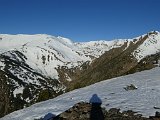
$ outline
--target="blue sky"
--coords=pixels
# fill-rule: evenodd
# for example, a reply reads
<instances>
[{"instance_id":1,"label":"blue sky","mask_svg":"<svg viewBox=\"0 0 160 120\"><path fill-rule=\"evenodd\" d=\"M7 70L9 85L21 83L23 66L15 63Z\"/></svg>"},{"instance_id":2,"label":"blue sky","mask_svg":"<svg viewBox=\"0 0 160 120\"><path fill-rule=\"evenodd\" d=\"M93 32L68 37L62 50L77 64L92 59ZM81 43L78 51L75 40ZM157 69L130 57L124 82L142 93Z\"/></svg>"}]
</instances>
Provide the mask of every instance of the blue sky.
<instances>
[{"instance_id":1,"label":"blue sky","mask_svg":"<svg viewBox=\"0 0 160 120\"><path fill-rule=\"evenodd\" d=\"M85 41L105 39L108 40L119 38L132 38L150 31L155 30L160 31L160 0L0 0L0 33L13 34L38 34L42 33L47 34L58 36L58 35L62 36L67 37L75 41Z\"/></svg>"}]
</instances>

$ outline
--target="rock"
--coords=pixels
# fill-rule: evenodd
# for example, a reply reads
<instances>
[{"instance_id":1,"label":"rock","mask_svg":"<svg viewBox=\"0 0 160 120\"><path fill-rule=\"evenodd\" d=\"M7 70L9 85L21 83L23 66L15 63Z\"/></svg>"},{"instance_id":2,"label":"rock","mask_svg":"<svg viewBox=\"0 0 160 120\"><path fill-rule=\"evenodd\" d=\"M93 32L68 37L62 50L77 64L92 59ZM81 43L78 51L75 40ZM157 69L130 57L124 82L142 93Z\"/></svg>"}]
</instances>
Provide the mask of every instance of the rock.
<instances>
[{"instance_id":1,"label":"rock","mask_svg":"<svg viewBox=\"0 0 160 120\"><path fill-rule=\"evenodd\" d=\"M120 109L112 108L107 112L114 114L118 114L120 111Z\"/></svg>"},{"instance_id":2,"label":"rock","mask_svg":"<svg viewBox=\"0 0 160 120\"><path fill-rule=\"evenodd\" d=\"M152 108L156 109L160 109L160 107L153 106L155 107Z\"/></svg>"},{"instance_id":3,"label":"rock","mask_svg":"<svg viewBox=\"0 0 160 120\"><path fill-rule=\"evenodd\" d=\"M155 116L156 118L160 118L160 112L156 111Z\"/></svg>"},{"instance_id":4,"label":"rock","mask_svg":"<svg viewBox=\"0 0 160 120\"><path fill-rule=\"evenodd\" d=\"M138 88L134 85L132 84L129 85L123 88L127 91L130 90L134 90Z\"/></svg>"}]
</instances>

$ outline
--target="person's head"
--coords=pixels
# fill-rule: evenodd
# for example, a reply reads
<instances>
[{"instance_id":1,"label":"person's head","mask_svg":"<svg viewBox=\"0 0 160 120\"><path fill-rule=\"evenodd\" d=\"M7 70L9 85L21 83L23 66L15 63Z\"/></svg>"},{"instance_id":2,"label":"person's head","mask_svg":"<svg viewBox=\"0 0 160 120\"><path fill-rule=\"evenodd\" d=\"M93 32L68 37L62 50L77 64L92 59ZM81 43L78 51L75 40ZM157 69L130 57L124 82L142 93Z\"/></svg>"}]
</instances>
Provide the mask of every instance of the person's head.
<instances>
[{"instance_id":1,"label":"person's head","mask_svg":"<svg viewBox=\"0 0 160 120\"><path fill-rule=\"evenodd\" d=\"M98 97L98 95L97 94L93 94L92 97Z\"/></svg>"},{"instance_id":2,"label":"person's head","mask_svg":"<svg viewBox=\"0 0 160 120\"><path fill-rule=\"evenodd\" d=\"M90 103L100 103L101 105L102 101L98 96L97 94L93 94L90 100Z\"/></svg>"}]
</instances>

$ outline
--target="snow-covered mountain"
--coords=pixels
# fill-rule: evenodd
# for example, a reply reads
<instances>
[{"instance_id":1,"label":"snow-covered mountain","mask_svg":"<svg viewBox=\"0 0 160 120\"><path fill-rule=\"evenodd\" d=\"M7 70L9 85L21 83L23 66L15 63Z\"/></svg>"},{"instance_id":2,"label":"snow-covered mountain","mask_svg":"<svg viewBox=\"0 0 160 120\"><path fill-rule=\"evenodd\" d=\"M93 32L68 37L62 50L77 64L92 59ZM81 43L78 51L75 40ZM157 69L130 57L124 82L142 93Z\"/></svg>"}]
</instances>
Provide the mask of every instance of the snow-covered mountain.
<instances>
[{"instance_id":1,"label":"snow-covered mountain","mask_svg":"<svg viewBox=\"0 0 160 120\"><path fill-rule=\"evenodd\" d=\"M11 112L15 110L21 109L25 106L28 106L37 102L49 99L57 96L65 92L71 85L71 89L73 89L92 84L99 81L130 73L152 68L158 65L160 58L160 33L156 31L152 31L144 35L131 39L119 39L111 41L99 40L101 41L81 42L74 42L66 38L53 36L44 34L28 35L21 34L15 35L4 34L0 34L0 76L2 84L0 85L1 90L0 95L5 96L4 98L0 100L3 103L1 108L6 108L1 110L0 111L2 116ZM5 98L9 102L3 102Z\"/></svg>"},{"instance_id":2,"label":"snow-covered mountain","mask_svg":"<svg viewBox=\"0 0 160 120\"><path fill-rule=\"evenodd\" d=\"M102 107L105 107L106 109L115 108L119 108L122 110L120 111L128 110L132 110L143 115L148 117L149 116L154 115L156 111L160 111L160 110L155 108L160 108L160 100L159 102L160 93L159 95L160 89L160 68L158 67L151 70L141 72L121 77L115 78L97 83L87 87L75 90L46 101L35 104L27 108L17 111L14 112L0 119L3 120L32 120L43 117L48 113L53 113L51 114L57 115L63 112L71 107L76 103L83 101L89 102L89 101L93 94L96 94L101 98L102 102ZM131 90L127 90L125 89L126 87L132 85L136 86L137 89Z\"/></svg>"},{"instance_id":3,"label":"snow-covered mountain","mask_svg":"<svg viewBox=\"0 0 160 120\"><path fill-rule=\"evenodd\" d=\"M24 34L17 35L13 35L1 34L0 37L0 53L6 56L8 56L14 59L12 55L10 55L9 51L18 51L22 53L27 59L24 61L37 72L54 79L58 79L58 74L55 68L59 66L66 66L69 68L77 66L79 66L83 63L87 61L91 61L93 57L94 58L97 58L104 53L104 52L116 47L119 47L123 45L125 41L95 41L83 43L75 43L70 40L66 38L60 37L56 37L49 35L42 34L32 35L22 35ZM3 66L3 62L1 62L1 66ZM14 58L19 59L17 56Z\"/></svg>"}]
</instances>

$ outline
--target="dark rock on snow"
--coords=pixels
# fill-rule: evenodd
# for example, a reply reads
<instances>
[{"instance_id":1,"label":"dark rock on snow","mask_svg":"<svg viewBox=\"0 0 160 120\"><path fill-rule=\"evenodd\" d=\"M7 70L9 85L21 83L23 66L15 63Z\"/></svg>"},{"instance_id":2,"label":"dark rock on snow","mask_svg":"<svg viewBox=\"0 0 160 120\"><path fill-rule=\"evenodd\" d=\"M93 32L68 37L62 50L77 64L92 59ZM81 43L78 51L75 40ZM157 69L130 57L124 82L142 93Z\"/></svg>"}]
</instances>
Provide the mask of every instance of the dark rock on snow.
<instances>
[{"instance_id":1,"label":"dark rock on snow","mask_svg":"<svg viewBox=\"0 0 160 120\"><path fill-rule=\"evenodd\" d=\"M92 104L84 102L81 102L76 104L71 108L69 109L57 116L49 119L45 119L46 120L160 120L160 113L158 112L155 113L155 116L151 116L148 118L142 117L142 115L140 114L135 114L135 112L131 110L120 112L120 109L113 108L109 110L108 111L103 108L99 107L101 108L97 108L96 107L95 112L92 112L93 107ZM103 116L102 118L100 113L99 115L98 109L100 109L102 112ZM95 118L91 116L99 116L99 118ZM40 119L43 120L44 120L44 119Z\"/></svg>"}]
</instances>

